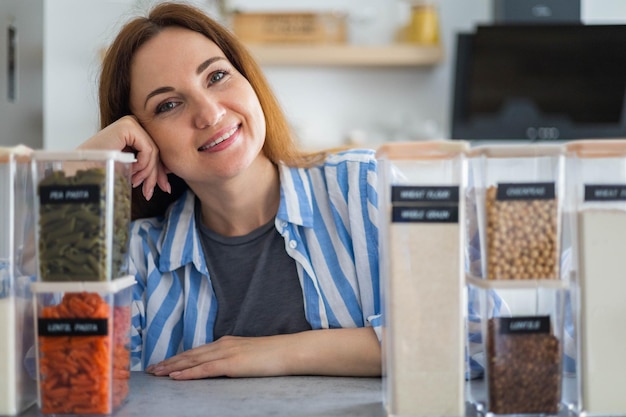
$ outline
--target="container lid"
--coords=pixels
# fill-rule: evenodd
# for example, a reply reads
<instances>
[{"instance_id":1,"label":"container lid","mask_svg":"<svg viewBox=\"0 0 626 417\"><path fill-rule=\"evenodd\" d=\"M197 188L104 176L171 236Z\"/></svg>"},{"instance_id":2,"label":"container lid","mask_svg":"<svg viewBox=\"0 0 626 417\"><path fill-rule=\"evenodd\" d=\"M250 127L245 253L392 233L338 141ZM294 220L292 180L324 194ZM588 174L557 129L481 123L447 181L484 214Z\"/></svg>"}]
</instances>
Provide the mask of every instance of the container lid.
<instances>
[{"instance_id":1,"label":"container lid","mask_svg":"<svg viewBox=\"0 0 626 417\"><path fill-rule=\"evenodd\" d=\"M33 151L32 149L26 146L22 145L19 145L11 147L0 147L0 163L7 163L11 160L15 160L18 162L29 162Z\"/></svg>"},{"instance_id":2,"label":"container lid","mask_svg":"<svg viewBox=\"0 0 626 417\"><path fill-rule=\"evenodd\" d=\"M557 156L564 154L564 149L563 145L547 144L501 144L499 145L480 145L473 148L469 153L469 157L475 157L482 156L496 158L507 158L530 157Z\"/></svg>"},{"instance_id":3,"label":"container lid","mask_svg":"<svg viewBox=\"0 0 626 417\"><path fill-rule=\"evenodd\" d=\"M626 139L603 140L599 139L588 139L584 140L579 140L570 142L566 144L566 150L569 156L576 156L582 158L617 157L621 157L626 156Z\"/></svg>"},{"instance_id":4,"label":"container lid","mask_svg":"<svg viewBox=\"0 0 626 417\"><path fill-rule=\"evenodd\" d=\"M133 153L108 150L84 150L62 151L48 151L38 150L33 152L33 159L41 161L95 161L114 160L125 163L131 163L137 161Z\"/></svg>"},{"instance_id":5,"label":"container lid","mask_svg":"<svg viewBox=\"0 0 626 417\"><path fill-rule=\"evenodd\" d=\"M384 158L402 160L444 159L450 159L468 151L470 149L469 142L461 140L436 140L432 141L393 142L384 144L379 147L376 154L377 158Z\"/></svg>"},{"instance_id":6,"label":"container lid","mask_svg":"<svg viewBox=\"0 0 626 417\"><path fill-rule=\"evenodd\" d=\"M110 281L87 282L83 281L79 282L42 282L40 281L31 283L31 292L36 293L74 292L87 292L110 293L116 293L135 284L136 282L135 277L131 275L127 275Z\"/></svg>"}]
</instances>

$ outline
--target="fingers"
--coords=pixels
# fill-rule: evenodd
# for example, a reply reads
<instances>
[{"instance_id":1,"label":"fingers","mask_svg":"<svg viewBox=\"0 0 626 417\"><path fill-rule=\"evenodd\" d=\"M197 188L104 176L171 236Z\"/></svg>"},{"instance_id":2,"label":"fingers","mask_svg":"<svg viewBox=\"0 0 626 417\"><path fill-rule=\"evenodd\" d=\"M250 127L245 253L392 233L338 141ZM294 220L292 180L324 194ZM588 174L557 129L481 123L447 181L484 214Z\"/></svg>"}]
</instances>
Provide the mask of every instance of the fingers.
<instances>
[{"instance_id":1,"label":"fingers","mask_svg":"<svg viewBox=\"0 0 626 417\"><path fill-rule=\"evenodd\" d=\"M184 352L156 364L147 367L145 371L158 376L169 375L175 372L187 371L189 369L199 365L214 362L224 358L224 352L217 347L217 342L213 342ZM211 376L222 376L224 375L206 374L199 377L204 378ZM193 375L199 375L196 370Z\"/></svg>"},{"instance_id":2,"label":"fingers","mask_svg":"<svg viewBox=\"0 0 626 417\"><path fill-rule=\"evenodd\" d=\"M134 116L124 116L102 130L79 146L78 149L93 149L127 151L132 151L136 156L136 162L132 165L131 182L133 187L142 186L142 192L146 200L150 200L154 193L154 188L158 185L163 191L171 193L171 188L167 176L167 171L160 159L159 150L156 144Z\"/></svg>"},{"instance_id":3,"label":"fingers","mask_svg":"<svg viewBox=\"0 0 626 417\"><path fill-rule=\"evenodd\" d=\"M182 380L226 376L232 377L239 376L259 376L263 373L263 360L258 356L262 350L262 342L264 338L248 338L225 336L217 341L189 350L146 368L146 372L159 376L169 376L174 379Z\"/></svg>"}]
</instances>

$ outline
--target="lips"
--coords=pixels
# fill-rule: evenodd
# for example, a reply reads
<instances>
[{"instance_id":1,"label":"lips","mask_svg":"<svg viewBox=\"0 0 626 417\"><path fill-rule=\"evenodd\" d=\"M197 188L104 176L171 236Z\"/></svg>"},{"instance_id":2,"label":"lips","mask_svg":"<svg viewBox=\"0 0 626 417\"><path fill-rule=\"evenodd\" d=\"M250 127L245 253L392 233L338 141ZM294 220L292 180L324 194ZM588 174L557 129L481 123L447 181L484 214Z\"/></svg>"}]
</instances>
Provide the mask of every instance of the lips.
<instances>
[{"instance_id":1,"label":"lips","mask_svg":"<svg viewBox=\"0 0 626 417\"><path fill-rule=\"evenodd\" d=\"M198 148L198 151L204 151L214 147L233 136L239 129L241 125L237 125L232 128L211 142L202 146Z\"/></svg>"}]
</instances>

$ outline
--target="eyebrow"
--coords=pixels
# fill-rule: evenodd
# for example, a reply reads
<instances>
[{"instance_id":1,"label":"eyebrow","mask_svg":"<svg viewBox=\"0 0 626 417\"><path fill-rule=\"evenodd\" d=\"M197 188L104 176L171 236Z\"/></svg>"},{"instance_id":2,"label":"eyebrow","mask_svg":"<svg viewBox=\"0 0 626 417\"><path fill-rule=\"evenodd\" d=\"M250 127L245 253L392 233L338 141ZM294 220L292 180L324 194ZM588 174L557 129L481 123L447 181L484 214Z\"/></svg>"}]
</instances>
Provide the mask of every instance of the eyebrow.
<instances>
[{"instance_id":1,"label":"eyebrow","mask_svg":"<svg viewBox=\"0 0 626 417\"><path fill-rule=\"evenodd\" d=\"M219 56L210 58L203 62L198 66L196 70L196 74L199 75L205 70L212 64L217 61L227 59L224 57L220 57ZM154 90L147 95L144 104L144 109L145 109L150 98L154 97L153 96L167 92L173 91L175 89L172 87L161 87Z\"/></svg>"},{"instance_id":2,"label":"eyebrow","mask_svg":"<svg viewBox=\"0 0 626 417\"><path fill-rule=\"evenodd\" d=\"M196 74L199 75L208 67L215 62L219 60L225 60L225 57L216 56L208 59L198 66L196 70Z\"/></svg>"}]
</instances>

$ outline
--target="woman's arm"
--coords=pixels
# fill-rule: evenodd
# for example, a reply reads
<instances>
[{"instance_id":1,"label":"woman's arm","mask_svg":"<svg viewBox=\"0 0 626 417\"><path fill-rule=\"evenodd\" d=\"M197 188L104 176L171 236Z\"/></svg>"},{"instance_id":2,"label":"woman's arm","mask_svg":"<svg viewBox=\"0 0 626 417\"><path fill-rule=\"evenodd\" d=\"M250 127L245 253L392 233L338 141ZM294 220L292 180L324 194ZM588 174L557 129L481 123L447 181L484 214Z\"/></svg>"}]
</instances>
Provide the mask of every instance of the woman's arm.
<instances>
[{"instance_id":1,"label":"woman's arm","mask_svg":"<svg viewBox=\"0 0 626 417\"><path fill-rule=\"evenodd\" d=\"M362 376L381 376L381 349L379 340L371 327L360 328L329 329L313 330L293 334L259 337L242 337L226 336L212 343L195 348L148 367L145 371L158 375L169 375L172 379L183 380L222 376L237 377L249 377L297 375Z\"/></svg>"}]
</instances>

